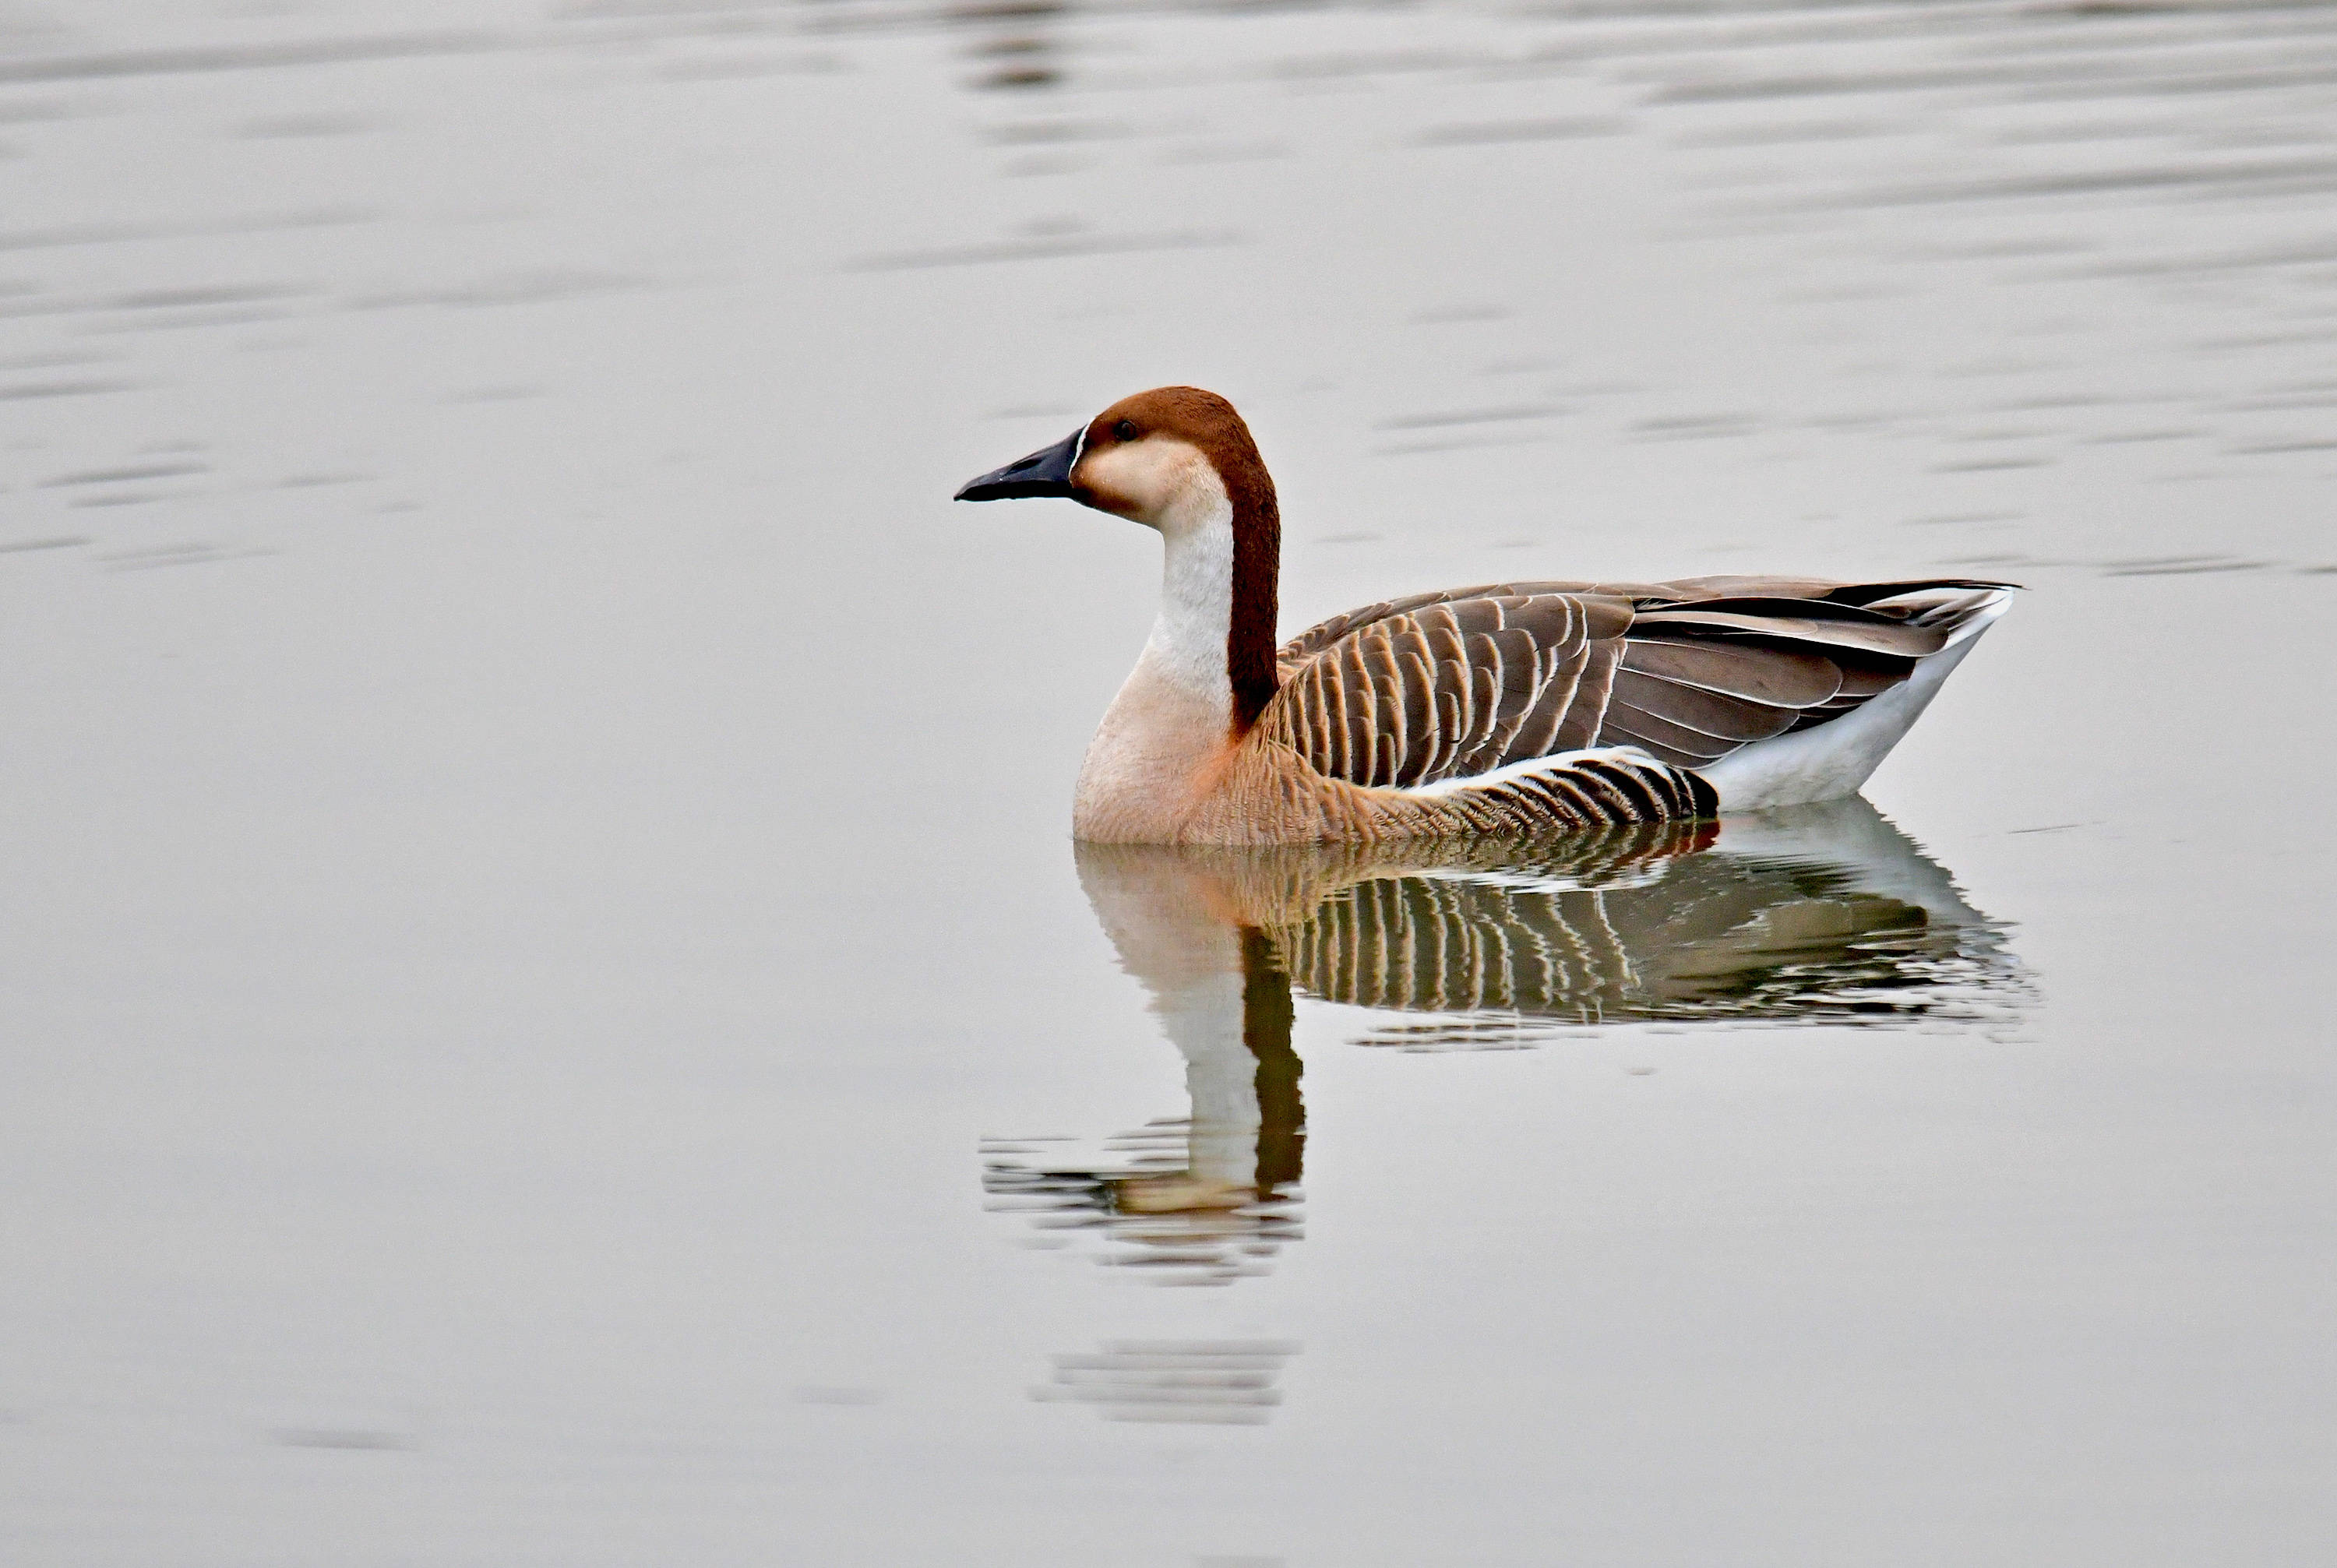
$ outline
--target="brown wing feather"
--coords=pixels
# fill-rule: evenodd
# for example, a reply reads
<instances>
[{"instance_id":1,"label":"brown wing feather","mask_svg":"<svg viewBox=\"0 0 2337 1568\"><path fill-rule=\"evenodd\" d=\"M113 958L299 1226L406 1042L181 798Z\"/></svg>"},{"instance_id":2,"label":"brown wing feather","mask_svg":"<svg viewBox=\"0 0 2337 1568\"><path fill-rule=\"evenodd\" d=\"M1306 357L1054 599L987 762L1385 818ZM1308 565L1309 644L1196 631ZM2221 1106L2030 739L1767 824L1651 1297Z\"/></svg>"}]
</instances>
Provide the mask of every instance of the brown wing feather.
<instances>
[{"instance_id":1,"label":"brown wing feather","mask_svg":"<svg viewBox=\"0 0 2337 1568\"><path fill-rule=\"evenodd\" d=\"M1570 654L1552 658L1550 674L1510 741L1509 753L1520 758L1550 755L1562 749L1558 742L1559 732L1579 692L1581 676L1589 664L1593 644L1587 643Z\"/></svg>"},{"instance_id":2,"label":"brown wing feather","mask_svg":"<svg viewBox=\"0 0 2337 1568\"><path fill-rule=\"evenodd\" d=\"M1482 638L1481 658L1492 667L1486 672L1495 720L1482 743L1460 759L1460 770L1463 775L1488 770L1507 755L1559 662L1554 653L1549 657L1534 637L1521 628L1505 627Z\"/></svg>"},{"instance_id":3,"label":"brown wing feather","mask_svg":"<svg viewBox=\"0 0 2337 1568\"><path fill-rule=\"evenodd\" d=\"M1284 646L1278 656L1284 685L1259 721L1326 775L1362 784L1414 785L1479 774L1511 762L1599 746L1634 744L1677 766L1697 767L1759 740L1835 720L1898 683L2007 584L1953 578L1858 583L1777 576L1721 576L1662 583L1518 582L1427 593L1364 607L1321 623Z\"/></svg>"},{"instance_id":4,"label":"brown wing feather","mask_svg":"<svg viewBox=\"0 0 2337 1568\"><path fill-rule=\"evenodd\" d=\"M1469 602L1536 599L1560 595L1608 602L1596 619L1621 617L1611 634L1618 634L1628 623L1630 604L1645 598L1670 602L1667 585L1633 583L1603 583L1565 581L1485 584L1418 593L1363 607L1322 622L1285 644L1276 654L1281 675L1286 680L1308 661L1361 628L1376 622L1395 619L1434 605L1449 605Z\"/></svg>"},{"instance_id":5,"label":"brown wing feather","mask_svg":"<svg viewBox=\"0 0 2337 1568\"><path fill-rule=\"evenodd\" d=\"M1759 703L1698 687L1654 678L1627 667L1618 670L1614 684L1614 701L1657 714L1733 747L1785 732L1800 714L1800 708Z\"/></svg>"},{"instance_id":6,"label":"brown wing feather","mask_svg":"<svg viewBox=\"0 0 2337 1568\"><path fill-rule=\"evenodd\" d=\"M1554 740L1554 751L1582 750L1596 744L1609 702L1613 680L1624 646L1622 638L1614 638L1589 642L1587 656L1572 702L1560 721Z\"/></svg>"},{"instance_id":7,"label":"brown wing feather","mask_svg":"<svg viewBox=\"0 0 2337 1568\"><path fill-rule=\"evenodd\" d=\"M1619 710L1600 738L1609 743L1632 740L1669 760L1709 747L1700 735L1730 742L1721 755L1756 740L1833 720L1907 679L1919 660L1943 648L1966 621L2007 585L1956 578L1843 584L1802 579L1729 577L1695 580L1666 585L1678 596L1668 603L1637 602Z\"/></svg>"},{"instance_id":8,"label":"brown wing feather","mask_svg":"<svg viewBox=\"0 0 2337 1568\"><path fill-rule=\"evenodd\" d=\"M1708 763L1737 749L1739 743L1708 736L1657 714L1619 701L1610 703L1599 737L1606 745L1635 744L1664 761L1692 769Z\"/></svg>"},{"instance_id":9,"label":"brown wing feather","mask_svg":"<svg viewBox=\"0 0 2337 1568\"><path fill-rule=\"evenodd\" d=\"M1436 604L1461 601L1562 594L1623 602L1641 612L1694 604L1713 607L1722 599L1761 599L1781 606L1789 615L1835 606L1876 609L1892 619L1930 625L1943 605L1951 621L1976 597L2015 585L1994 581L1949 578L1853 583L1790 576L1728 575L1653 583L1543 580L1478 585L1414 594L1350 611L1309 629L1283 647L1277 655L1285 679L1309 659L1363 625Z\"/></svg>"},{"instance_id":10,"label":"brown wing feather","mask_svg":"<svg viewBox=\"0 0 2337 1568\"><path fill-rule=\"evenodd\" d=\"M1810 646L1810 652L1843 651L1912 660L1937 652L1948 641L1946 630L1910 625L1881 616L1853 619L1809 612L1819 602L1802 602L1801 613L1773 608L1778 602L1721 600L1703 604L1642 612L1638 623L1651 632L1694 630L1704 634L1775 637Z\"/></svg>"},{"instance_id":11,"label":"brown wing feather","mask_svg":"<svg viewBox=\"0 0 2337 1568\"><path fill-rule=\"evenodd\" d=\"M1505 594L1469 599L1426 594L1413 610L1373 607L1331 623L1286 650L1285 682L1258 721L1270 738L1289 746L1326 776L1362 785L1417 785L1487 771L1507 761L1549 754L1548 739L1569 726L1595 734L1606 684L1598 684L1595 711L1574 716L1587 668L1615 663L1631 618L1628 603L1559 594ZM1310 645L1311 657L1293 652Z\"/></svg>"},{"instance_id":12,"label":"brown wing feather","mask_svg":"<svg viewBox=\"0 0 2337 1568\"><path fill-rule=\"evenodd\" d=\"M1781 649L1657 639L1643 628L1627 642L1624 668L1648 676L1766 704L1800 709L1829 701L1842 689L1843 670L1829 658Z\"/></svg>"}]
</instances>

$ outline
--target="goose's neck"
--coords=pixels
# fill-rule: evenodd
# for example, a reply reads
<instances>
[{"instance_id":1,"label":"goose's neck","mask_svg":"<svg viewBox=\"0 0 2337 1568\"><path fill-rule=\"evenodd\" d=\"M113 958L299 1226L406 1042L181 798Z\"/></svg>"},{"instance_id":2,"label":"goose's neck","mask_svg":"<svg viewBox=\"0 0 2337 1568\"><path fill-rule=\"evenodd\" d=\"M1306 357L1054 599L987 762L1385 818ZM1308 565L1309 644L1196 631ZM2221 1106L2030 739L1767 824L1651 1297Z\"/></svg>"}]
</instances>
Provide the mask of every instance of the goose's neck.
<instances>
[{"instance_id":1,"label":"goose's neck","mask_svg":"<svg viewBox=\"0 0 2337 1568\"><path fill-rule=\"evenodd\" d=\"M1209 475L1208 482L1195 484L1156 522L1165 540L1160 608L1141 660L1159 680L1209 710L1217 736L1236 738L1247 730L1276 690L1275 633L1277 612L1278 519L1272 486L1260 469L1251 483Z\"/></svg>"},{"instance_id":2,"label":"goose's neck","mask_svg":"<svg viewBox=\"0 0 2337 1568\"><path fill-rule=\"evenodd\" d=\"M1075 825L1084 838L1158 837L1274 694L1278 524L1271 486L1260 472L1257 485L1195 484L1154 522L1165 539L1160 607L1144 650L1091 742L1080 776Z\"/></svg>"}]
</instances>

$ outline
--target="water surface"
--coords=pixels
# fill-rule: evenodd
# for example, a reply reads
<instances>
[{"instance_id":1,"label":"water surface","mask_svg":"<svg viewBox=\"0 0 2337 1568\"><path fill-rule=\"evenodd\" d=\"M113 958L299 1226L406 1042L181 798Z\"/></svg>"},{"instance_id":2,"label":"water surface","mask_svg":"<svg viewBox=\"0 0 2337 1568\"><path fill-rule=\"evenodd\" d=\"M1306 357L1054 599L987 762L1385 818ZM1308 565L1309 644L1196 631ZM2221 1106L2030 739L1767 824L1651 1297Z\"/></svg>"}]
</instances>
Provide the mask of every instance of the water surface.
<instances>
[{"instance_id":1,"label":"water surface","mask_svg":"<svg viewBox=\"0 0 2337 1568\"><path fill-rule=\"evenodd\" d=\"M10 1093L0 1113L0 1543L24 1563L2308 1563L2332 1524L2327 878L2329 481L2337 475L2337 8L1975 4L1244 7L611 2L191 6L107 0L0 16L0 584ZM1419 587L1536 576L1989 574L2029 585L1858 804L1689 833L1423 858L1074 851L1066 834L1077 758L1149 622L1157 544L1076 507L952 508L950 490L1136 388L1177 380L1219 388L1248 413L1283 494L1286 626Z\"/></svg>"}]
</instances>

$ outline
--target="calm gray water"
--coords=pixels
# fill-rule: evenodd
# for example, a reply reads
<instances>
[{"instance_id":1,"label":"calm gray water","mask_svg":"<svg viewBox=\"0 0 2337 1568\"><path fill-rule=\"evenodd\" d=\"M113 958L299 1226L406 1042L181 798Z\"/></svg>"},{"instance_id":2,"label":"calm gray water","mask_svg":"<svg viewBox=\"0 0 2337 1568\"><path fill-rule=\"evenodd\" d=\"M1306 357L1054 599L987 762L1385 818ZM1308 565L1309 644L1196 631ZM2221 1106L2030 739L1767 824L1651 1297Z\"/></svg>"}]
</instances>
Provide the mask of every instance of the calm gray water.
<instances>
[{"instance_id":1,"label":"calm gray water","mask_svg":"<svg viewBox=\"0 0 2337 1568\"><path fill-rule=\"evenodd\" d=\"M2337 6L1953 3L1174 7L723 0L333 4L27 0L0 7L0 873L8 1004L0 1022L0 1558L51 1565L947 1564L952 1567L2317 1563L2337 1523L2337 1161L2332 1161L2329 622L2337 610ZM1448 860L1073 850L1067 823L1078 755L1149 622L1158 544L1074 506L952 507L951 489L1136 388L1175 380L1221 389L1247 412L1282 487L1287 626L1413 588L1529 576L1982 573L2029 585L1859 803L1639 840L1514 847Z\"/></svg>"}]
</instances>

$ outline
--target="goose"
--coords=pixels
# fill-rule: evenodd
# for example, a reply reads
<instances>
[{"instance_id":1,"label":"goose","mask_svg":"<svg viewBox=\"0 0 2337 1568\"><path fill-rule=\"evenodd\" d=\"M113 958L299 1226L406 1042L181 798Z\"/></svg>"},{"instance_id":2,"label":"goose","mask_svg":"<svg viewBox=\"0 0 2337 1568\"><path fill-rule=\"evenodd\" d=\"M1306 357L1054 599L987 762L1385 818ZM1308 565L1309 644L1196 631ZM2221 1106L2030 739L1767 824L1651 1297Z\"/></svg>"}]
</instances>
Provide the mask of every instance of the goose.
<instances>
[{"instance_id":1,"label":"goose","mask_svg":"<svg viewBox=\"0 0 2337 1568\"><path fill-rule=\"evenodd\" d=\"M1419 593L1349 611L1276 646L1280 530L1276 492L1246 422L1225 397L1191 387L1164 387L1121 398L1062 440L964 484L957 501L1058 496L1155 528L1165 541L1161 606L1147 643L1086 751L1074 791L1073 836L1089 842L1216 845L1452 838L1613 828L1822 801L1857 791L2016 592L2016 585L1956 578L1848 583L1794 576L1710 576L1655 583L1520 581Z\"/></svg>"}]
</instances>

